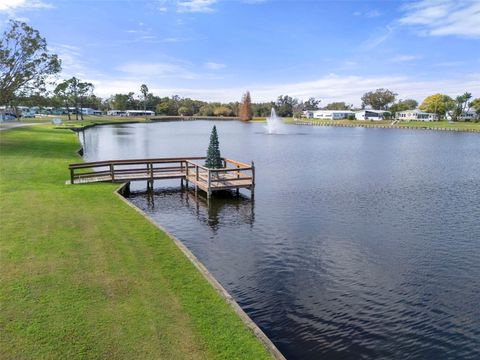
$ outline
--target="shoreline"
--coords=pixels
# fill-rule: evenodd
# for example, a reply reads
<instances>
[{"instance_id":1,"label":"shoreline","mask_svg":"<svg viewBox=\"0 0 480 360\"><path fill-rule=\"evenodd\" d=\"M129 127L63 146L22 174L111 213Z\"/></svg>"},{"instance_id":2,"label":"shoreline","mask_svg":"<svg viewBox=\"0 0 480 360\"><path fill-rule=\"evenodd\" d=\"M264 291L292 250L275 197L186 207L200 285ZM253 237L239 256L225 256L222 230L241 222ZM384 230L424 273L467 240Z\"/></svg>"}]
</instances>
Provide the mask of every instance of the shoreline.
<instances>
[{"instance_id":1,"label":"shoreline","mask_svg":"<svg viewBox=\"0 0 480 360\"><path fill-rule=\"evenodd\" d=\"M329 121L315 120L311 121L301 120L294 120L291 118L285 118L284 123L288 125L311 126L351 127L392 129L426 130L452 132L457 132L480 133L480 123L462 123L432 122L431 124L427 122L411 122L411 125L407 122L402 122L392 125L390 121L386 122L383 121L378 123L371 121L356 121L353 123L348 120L333 120ZM192 119L191 117L185 118L178 117L174 119L170 118L165 120L154 119L146 121L138 120L99 122L95 122L88 124L77 124L80 126L59 126L58 129L69 129L78 132L95 126L104 125L128 124L143 123L158 123L163 121L167 122L176 121L187 121L191 122L200 121L242 121L234 119L210 118L204 118ZM253 119L243 123L265 123L266 119ZM452 125L446 127L440 125Z\"/></svg>"},{"instance_id":2,"label":"shoreline","mask_svg":"<svg viewBox=\"0 0 480 360\"><path fill-rule=\"evenodd\" d=\"M362 123L358 122L352 123L338 122L340 121L335 122L334 120L330 121L314 121L296 120L292 120L285 123L295 125L318 126L345 127L356 127L371 128L394 129L426 130L440 131L461 132L467 132L480 133L480 123L477 128L444 127L428 126L422 124L417 126L407 125L409 123L399 123L402 124L407 124L405 125L400 125L396 124L392 125L387 123L382 123L368 122Z\"/></svg>"},{"instance_id":3,"label":"shoreline","mask_svg":"<svg viewBox=\"0 0 480 360\"><path fill-rule=\"evenodd\" d=\"M403 122L398 122L392 125L392 121L377 121L343 120L334 120L306 119L296 120L292 118L283 118L284 123L289 125L347 127L379 128L388 129L432 130L436 131L459 132L480 133L480 122L460 122L450 123L446 121L424 122L417 121ZM90 118L86 116L84 120L76 122L76 120L69 121L65 119L62 125L55 126L56 129L67 129L78 132L100 125L114 125L144 123L172 122L183 121L193 122L198 121L241 121L237 118L231 117L203 117L187 116L183 117L179 116L160 116L148 118L108 117L109 118L97 117ZM245 123L265 123L267 119L256 117L249 121L245 121ZM23 123L20 120L19 124Z\"/></svg>"}]
</instances>

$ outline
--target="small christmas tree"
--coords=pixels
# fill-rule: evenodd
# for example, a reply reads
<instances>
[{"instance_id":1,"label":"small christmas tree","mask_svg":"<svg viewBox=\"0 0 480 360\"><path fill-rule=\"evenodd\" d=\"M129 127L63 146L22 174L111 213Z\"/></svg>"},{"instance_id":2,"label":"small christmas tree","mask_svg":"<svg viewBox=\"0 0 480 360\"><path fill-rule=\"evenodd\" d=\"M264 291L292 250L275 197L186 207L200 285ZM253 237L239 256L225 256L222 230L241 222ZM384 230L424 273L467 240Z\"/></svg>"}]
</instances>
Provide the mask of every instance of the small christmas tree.
<instances>
[{"instance_id":1,"label":"small christmas tree","mask_svg":"<svg viewBox=\"0 0 480 360\"><path fill-rule=\"evenodd\" d=\"M221 154L220 154L218 137L216 129L216 125L215 127L214 125L211 133L209 146L207 152L207 157L205 163L205 167L210 168L216 169L217 168L222 168L223 163L221 158Z\"/></svg>"}]
</instances>

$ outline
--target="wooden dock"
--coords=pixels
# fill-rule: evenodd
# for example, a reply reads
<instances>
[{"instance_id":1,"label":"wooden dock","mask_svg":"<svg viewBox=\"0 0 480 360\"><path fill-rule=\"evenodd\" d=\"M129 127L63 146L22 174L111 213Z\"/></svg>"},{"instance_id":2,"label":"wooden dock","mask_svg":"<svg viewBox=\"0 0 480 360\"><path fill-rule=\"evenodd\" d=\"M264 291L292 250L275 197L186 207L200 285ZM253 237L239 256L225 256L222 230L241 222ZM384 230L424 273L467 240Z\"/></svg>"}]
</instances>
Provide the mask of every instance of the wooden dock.
<instances>
[{"instance_id":1,"label":"wooden dock","mask_svg":"<svg viewBox=\"0 0 480 360\"><path fill-rule=\"evenodd\" d=\"M182 187L184 183L188 187L190 183L195 187L195 191L201 190L206 192L209 197L213 191L245 188L250 190L254 195L255 179L255 168L254 163L248 164L228 159L222 157L223 167L218 169L209 169L199 163L204 163L205 157L190 157L186 158L166 158L148 159L114 160L69 164L70 184L80 184L100 182L116 182L121 183L133 181L147 181L147 187L153 189L154 180L180 179Z\"/></svg>"}]
</instances>

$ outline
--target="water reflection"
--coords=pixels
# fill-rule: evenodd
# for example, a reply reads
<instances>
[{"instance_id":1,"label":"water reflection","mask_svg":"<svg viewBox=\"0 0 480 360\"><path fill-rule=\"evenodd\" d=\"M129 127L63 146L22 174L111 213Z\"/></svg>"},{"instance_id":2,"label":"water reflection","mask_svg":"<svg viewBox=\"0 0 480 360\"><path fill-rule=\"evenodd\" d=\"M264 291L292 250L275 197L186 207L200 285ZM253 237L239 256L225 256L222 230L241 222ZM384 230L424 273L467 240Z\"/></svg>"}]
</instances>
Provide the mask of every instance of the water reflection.
<instances>
[{"instance_id":1,"label":"water reflection","mask_svg":"<svg viewBox=\"0 0 480 360\"><path fill-rule=\"evenodd\" d=\"M128 197L133 203L145 201L149 212L155 212L155 205L159 203L162 208L169 203L175 203L194 216L199 223L207 225L216 234L220 226L242 226L247 225L251 228L255 222L255 203L253 199L241 193L237 193L233 191L218 191L208 200L206 194L200 191L196 194L192 188L181 187L179 188L158 188L153 191L138 191L129 193Z\"/></svg>"}]
</instances>

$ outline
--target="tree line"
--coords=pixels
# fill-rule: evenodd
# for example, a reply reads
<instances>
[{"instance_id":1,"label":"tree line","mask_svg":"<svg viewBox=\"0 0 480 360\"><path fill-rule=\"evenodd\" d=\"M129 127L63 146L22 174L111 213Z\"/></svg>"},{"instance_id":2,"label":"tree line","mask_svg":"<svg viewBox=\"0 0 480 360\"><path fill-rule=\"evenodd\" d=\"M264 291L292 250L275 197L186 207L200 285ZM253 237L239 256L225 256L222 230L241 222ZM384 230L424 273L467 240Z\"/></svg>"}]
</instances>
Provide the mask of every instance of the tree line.
<instances>
[{"instance_id":1,"label":"tree line","mask_svg":"<svg viewBox=\"0 0 480 360\"><path fill-rule=\"evenodd\" d=\"M158 115L179 116L234 116L246 121L256 117L267 117L273 107L280 117L302 117L305 111L322 109L331 110L354 110L353 105L341 101L330 103L322 107L319 99L311 97L305 101L286 95L280 95L275 101L256 103L252 103L251 94L247 91L239 102L208 102L175 95L168 97L160 97L150 92L146 84L141 84L138 95L133 92L115 94L105 99L95 96L93 84L74 77L54 83L51 78L61 71L61 61L57 55L49 53L46 41L37 31L19 20L11 20L9 29L5 31L0 41L0 105L8 105L14 107L18 105L72 109L67 111L69 118L72 112L77 117L83 118L82 108L90 108L103 111L112 110L128 110L141 109L153 111ZM397 99L398 94L388 89L383 88L365 93L361 98L362 103L361 108L369 108L388 111L394 113L419 107L423 111L437 114L441 116L448 112L452 115L452 120L457 120L463 112L473 108L480 114L480 98L472 99L472 95L467 92L454 98L440 93L429 96L419 105L415 99Z\"/></svg>"}]
</instances>

